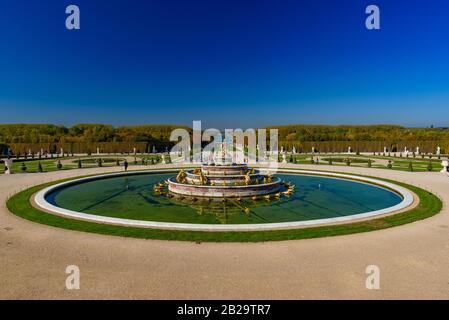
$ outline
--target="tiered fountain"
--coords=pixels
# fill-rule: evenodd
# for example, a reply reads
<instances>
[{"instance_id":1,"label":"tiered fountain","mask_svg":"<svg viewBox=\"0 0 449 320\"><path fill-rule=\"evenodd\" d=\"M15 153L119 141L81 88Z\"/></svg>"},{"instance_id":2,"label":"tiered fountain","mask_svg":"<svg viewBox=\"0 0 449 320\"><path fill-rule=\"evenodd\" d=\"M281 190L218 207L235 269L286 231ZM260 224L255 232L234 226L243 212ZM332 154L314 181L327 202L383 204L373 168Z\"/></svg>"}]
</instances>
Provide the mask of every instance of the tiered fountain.
<instances>
[{"instance_id":1,"label":"tiered fountain","mask_svg":"<svg viewBox=\"0 0 449 320\"><path fill-rule=\"evenodd\" d=\"M279 177L274 177L270 174L265 174L260 171L249 167L245 164L240 164L232 163L231 157L226 154L226 149L222 147L222 152L220 156L214 156L209 163L201 165L201 168L190 170L181 170L176 177L169 178L165 184L160 184L155 186L155 191L159 193L164 193L163 189L167 184L169 197L185 198L186 197L200 200L200 198L213 199L219 199L251 197L253 200L262 199L278 198L284 195L288 195L292 193L294 189L294 185L283 183Z\"/></svg>"}]
</instances>

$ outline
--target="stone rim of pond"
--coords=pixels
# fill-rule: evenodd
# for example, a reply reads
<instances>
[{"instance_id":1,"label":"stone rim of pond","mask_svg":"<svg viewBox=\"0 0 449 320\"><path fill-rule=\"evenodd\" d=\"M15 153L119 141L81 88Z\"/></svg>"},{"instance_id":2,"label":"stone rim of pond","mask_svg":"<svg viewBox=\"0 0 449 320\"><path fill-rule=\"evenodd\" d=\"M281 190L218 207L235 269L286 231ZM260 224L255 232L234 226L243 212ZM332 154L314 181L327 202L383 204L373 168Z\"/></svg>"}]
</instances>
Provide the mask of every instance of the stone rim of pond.
<instances>
[{"instance_id":1,"label":"stone rim of pond","mask_svg":"<svg viewBox=\"0 0 449 320\"><path fill-rule=\"evenodd\" d=\"M350 174L309 170L281 169L276 173L289 173L303 175L325 176L337 179L347 179L362 183L367 183L376 186L385 188L398 194L402 197L402 201L394 206L378 210L346 216L311 220L256 224L203 224L150 221L127 219L96 215L79 212L66 209L53 205L46 200L46 196L52 192L65 187L76 184L89 181L114 177L153 173L168 173L175 172L179 169L163 169L159 170L126 172L103 174L80 178L62 182L45 188L39 191L34 197L34 201L38 208L42 209L52 214L69 218L93 222L101 224L107 224L130 227L151 228L170 230L213 231L252 231L275 230L304 228L314 226L331 225L349 222L369 219L390 214L396 213L412 206L416 202L412 192L405 188L390 182L379 180L374 178L358 176Z\"/></svg>"}]
</instances>

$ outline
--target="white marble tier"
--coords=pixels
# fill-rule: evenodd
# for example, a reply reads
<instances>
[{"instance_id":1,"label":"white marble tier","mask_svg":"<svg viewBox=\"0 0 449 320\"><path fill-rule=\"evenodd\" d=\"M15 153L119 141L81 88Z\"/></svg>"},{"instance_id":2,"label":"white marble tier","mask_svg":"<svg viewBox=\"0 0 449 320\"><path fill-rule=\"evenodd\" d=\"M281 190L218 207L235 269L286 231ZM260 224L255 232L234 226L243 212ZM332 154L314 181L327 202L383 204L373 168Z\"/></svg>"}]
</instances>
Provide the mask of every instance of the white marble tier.
<instances>
[{"instance_id":1,"label":"white marble tier","mask_svg":"<svg viewBox=\"0 0 449 320\"><path fill-rule=\"evenodd\" d=\"M168 191L185 196L204 197L220 197L224 198L231 197L247 197L265 195L277 192L281 189L282 184L281 179L274 177L272 182L270 183L248 185L230 186L221 186L201 185L197 185L181 183L176 182L176 178L171 178L167 180L168 184Z\"/></svg>"}]
</instances>

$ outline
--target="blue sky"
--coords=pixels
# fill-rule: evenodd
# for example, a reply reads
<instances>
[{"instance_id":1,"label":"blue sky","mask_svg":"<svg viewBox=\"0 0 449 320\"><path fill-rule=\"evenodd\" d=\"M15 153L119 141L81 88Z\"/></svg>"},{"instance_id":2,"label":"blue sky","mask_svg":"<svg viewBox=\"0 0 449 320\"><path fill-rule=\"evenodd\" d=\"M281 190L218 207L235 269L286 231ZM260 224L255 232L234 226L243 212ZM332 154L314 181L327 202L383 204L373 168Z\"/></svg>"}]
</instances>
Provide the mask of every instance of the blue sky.
<instances>
[{"instance_id":1,"label":"blue sky","mask_svg":"<svg viewBox=\"0 0 449 320\"><path fill-rule=\"evenodd\" d=\"M449 22L447 18L449 2L445 0L370 0L251 1L247 0L110 0L106 1L84 0L0 0L0 123L53 123L69 125L80 123L140 124L147 123L171 123L191 125L193 120L202 120L205 127L232 128L298 123L352 124L395 123L410 126L449 126ZM365 28L365 7L376 3L381 9L381 30L371 32ZM81 30L71 31L65 29L65 7L70 4L79 5L81 12Z\"/></svg>"}]
</instances>

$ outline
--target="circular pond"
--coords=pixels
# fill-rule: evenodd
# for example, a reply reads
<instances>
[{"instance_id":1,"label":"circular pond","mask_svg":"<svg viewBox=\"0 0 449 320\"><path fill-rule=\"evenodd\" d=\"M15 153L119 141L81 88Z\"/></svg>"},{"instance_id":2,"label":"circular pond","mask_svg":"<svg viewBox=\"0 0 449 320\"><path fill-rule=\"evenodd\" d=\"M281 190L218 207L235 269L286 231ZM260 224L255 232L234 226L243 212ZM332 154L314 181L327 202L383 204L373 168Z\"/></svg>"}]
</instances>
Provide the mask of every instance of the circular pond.
<instances>
[{"instance_id":1,"label":"circular pond","mask_svg":"<svg viewBox=\"0 0 449 320\"><path fill-rule=\"evenodd\" d=\"M116 174L85 178L62 183L45 189L38 193L35 198L37 205L57 214L108 223L149 227L164 227L225 230L240 229L268 229L274 227L294 227L305 225L344 221L387 213L405 208L413 202L413 196L404 188L384 182L367 178L356 178L360 181L348 180L353 177L343 174L333 174L333 176L311 175L311 173L280 173L276 176L295 185L295 190L291 195L273 200L234 199L229 198L224 201L195 199L176 200L156 194L153 190L153 185L174 176L173 172L160 173Z\"/></svg>"}]
</instances>

